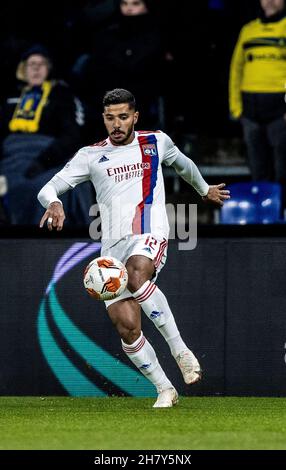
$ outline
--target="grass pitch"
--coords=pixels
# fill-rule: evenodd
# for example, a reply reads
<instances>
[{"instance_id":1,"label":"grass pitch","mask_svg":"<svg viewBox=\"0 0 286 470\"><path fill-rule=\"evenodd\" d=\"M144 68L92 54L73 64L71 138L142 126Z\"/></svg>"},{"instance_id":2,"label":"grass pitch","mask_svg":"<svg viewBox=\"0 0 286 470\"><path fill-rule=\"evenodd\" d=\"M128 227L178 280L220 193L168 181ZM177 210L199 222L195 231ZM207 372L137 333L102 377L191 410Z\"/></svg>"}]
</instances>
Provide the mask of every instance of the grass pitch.
<instances>
[{"instance_id":1,"label":"grass pitch","mask_svg":"<svg viewBox=\"0 0 286 470\"><path fill-rule=\"evenodd\" d=\"M170 409L152 409L153 399L127 398L15 397L0 397L0 449L34 449L66 449L119 450L131 449L142 450L147 449L151 450L240 449L286 449L286 398L194 397L181 398L177 406Z\"/></svg>"}]
</instances>

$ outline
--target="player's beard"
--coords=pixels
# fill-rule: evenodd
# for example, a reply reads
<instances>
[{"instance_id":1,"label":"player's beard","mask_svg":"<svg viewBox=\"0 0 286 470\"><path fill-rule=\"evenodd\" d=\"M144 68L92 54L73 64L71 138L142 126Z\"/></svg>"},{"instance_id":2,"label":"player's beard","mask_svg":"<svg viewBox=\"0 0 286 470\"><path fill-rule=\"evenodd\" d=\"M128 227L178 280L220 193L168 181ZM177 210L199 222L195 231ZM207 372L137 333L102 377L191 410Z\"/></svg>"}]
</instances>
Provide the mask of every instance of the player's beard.
<instances>
[{"instance_id":1,"label":"player's beard","mask_svg":"<svg viewBox=\"0 0 286 470\"><path fill-rule=\"evenodd\" d=\"M129 128L126 133L125 133L121 131L120 130L121 134L122 135L118 134L118 138L114 139L113 137L114 137L113 133L114 131L111 133L110 138L113 144L116 145L124 145L127 143L131 136L134 131L134 124L132 124Z\"/></svg>"}]
</instances>

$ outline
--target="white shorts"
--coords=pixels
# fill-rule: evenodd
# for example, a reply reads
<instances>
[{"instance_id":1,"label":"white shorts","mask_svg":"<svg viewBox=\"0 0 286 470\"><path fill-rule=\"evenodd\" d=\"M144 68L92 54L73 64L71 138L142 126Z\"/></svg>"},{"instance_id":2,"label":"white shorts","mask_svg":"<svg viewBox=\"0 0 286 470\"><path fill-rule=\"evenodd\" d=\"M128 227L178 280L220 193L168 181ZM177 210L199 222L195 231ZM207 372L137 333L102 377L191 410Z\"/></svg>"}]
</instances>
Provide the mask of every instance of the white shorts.
<instances>
[{"instance_id":1,"label":"white shorts","mask_svg":"<svg viewBox=\"0 0 286 470\"><path fill-rule=\"evenodd\" d=\"M107 249L102 249L101 256L112 256L118 259L124 264L126 264L129 258L134 255L140 255L145 256L153 260L156 272L151 281L155 282L159 273L165 264L167 257L167 249L168 241L164 238L159 238L151 234L147 234L126 236L113 246ZM132 293L126 288L122 294L114 299L105 302L106 307L120 300L132 297Z\"/></svg>"}]
</instances>

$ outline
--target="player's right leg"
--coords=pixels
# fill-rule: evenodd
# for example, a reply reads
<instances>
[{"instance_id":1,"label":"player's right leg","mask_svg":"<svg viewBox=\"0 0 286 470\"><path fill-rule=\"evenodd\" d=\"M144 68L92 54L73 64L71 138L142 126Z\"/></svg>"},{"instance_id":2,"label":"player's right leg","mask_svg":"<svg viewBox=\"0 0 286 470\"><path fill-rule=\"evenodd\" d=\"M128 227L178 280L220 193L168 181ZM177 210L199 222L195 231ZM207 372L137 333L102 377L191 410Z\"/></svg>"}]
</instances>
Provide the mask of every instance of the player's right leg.
<instances>
[{"instance_id":1,"label":"player's right leg","mask_svg":"<svg viewBox=\"0 0 286 470\"><path fill-rule=\"evenodd\" d=\"M121 338L122 344L122 348L132 362L140 371L147 378L154 384L158 393L158 398L153 407L170 407L177 403L178 399L178 394L159 363L155 352L152 346L144 336L141 330L141 308L137 301L132 298L116 301L107 307L108 314L113 324L117 330Z\"/></svg>"}]
</instances>

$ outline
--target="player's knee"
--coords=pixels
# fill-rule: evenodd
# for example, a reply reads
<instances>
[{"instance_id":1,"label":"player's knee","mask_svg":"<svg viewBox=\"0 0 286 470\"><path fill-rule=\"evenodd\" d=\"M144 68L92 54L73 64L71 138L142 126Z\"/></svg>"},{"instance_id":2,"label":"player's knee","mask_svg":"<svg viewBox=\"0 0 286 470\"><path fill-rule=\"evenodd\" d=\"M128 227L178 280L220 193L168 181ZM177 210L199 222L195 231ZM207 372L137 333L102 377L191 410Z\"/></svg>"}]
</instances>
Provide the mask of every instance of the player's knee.
<instances>
[{"instance_id":1,"label":"player's knee","mask_svg":"<svg viewBox=\"0 0 286 470\"><path fill-rule=\"evenodd\" d=\"M152 278L152 275L153 271L140 268L133 268L129 270L128 271L128 287L129 291L133 293L137 291L142 287L144 283Z\"/></svg>"},{"instance_id":2,"label":"player's knee","mask_svg":"<svg viewBox=\"0 0 286 470\"><path fill-rule=\"evenodd\" d=\"M125 329L124 327L119 330L118 331L121 338L126 344L132 344L139 338L141 333L141 329L136 327L132 329L126 328Z\"/></svg>"},{"instance_id":3,"label":"player's knee","mask_svg":"<svg viewBox=\"0 0 286 470\"><path fill-rule=\"evenodd\" d=\"M136 317L135 317L128 315L123 318L117 320L113 319L113 323L118 333L121 338L125 343L130 344L134 343L139 337L141 333L141 324Z\"/></svg>"},{"instance_id":4,"label":"player's knee","mask_svg":"<svg viewBox=\"0 0 286 470\"><path fill-rule=\"evenodd\" d=\"M139 290L146 281L148 279L143 275L141 273L135 272L134 275L129 276L128 281L128 287L129 291L133 293Z\"/></svg>"},{"instance_id":5,"label":"player's knee","mask_svg":"<svg viewBox=\"0 0 286 470\"><path fill-rule=\"evenodd\" d=\"M146 281L151 279L154 272L154 266L153 261L145 257L141 256L132 256L128 261L126 267L128 271L128 287L129 291L133 293L140 289Z\"/></svg>"}]
</instances>

